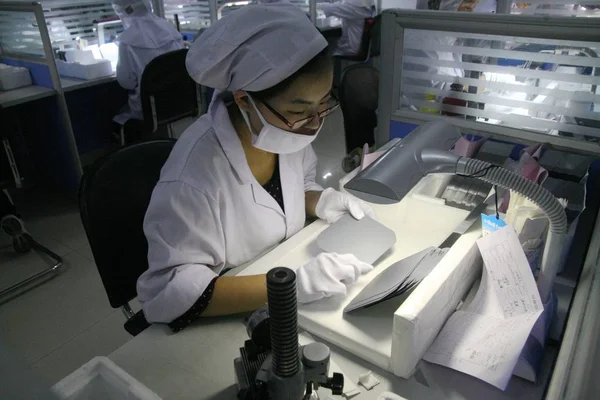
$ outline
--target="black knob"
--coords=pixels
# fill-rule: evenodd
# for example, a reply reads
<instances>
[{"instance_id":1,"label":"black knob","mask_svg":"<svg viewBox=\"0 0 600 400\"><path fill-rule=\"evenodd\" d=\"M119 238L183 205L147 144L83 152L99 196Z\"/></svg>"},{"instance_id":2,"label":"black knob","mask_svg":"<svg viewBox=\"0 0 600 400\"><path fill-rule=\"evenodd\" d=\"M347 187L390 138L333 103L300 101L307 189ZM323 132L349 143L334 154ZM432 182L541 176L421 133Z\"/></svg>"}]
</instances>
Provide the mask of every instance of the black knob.
<instances>
[{"instance_id":1,"label":"black knob","mask_svg":"<svg viewBox=\"0 0 600 400\"><path fill-rule=\"evenodd\" d=\"M328 378L326 383L321 385L322 386L331 390L333 395L335 395L339 396L343 395L344 380L344 376L340 373L333 373L333 374L332 378Z\"/></svg>"}]
</instances>

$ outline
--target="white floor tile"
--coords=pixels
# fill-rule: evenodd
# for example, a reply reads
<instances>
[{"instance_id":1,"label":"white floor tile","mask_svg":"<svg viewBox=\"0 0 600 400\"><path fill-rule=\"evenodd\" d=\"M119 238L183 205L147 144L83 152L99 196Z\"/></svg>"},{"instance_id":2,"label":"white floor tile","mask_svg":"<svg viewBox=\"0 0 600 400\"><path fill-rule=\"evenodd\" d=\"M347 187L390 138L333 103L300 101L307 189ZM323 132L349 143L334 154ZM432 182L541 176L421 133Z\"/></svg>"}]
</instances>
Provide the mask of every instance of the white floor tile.
<instances>
[{"instance_id":1,"label":"white floor tile","mask_svg":"<svg viewBox=\"0 0 600 400\"><path fill-rule=\"evenodd\" d=\"M12 238L4 233L3 231L0 231L0 266L5 262L18 261L22 255L15 252L12 246ZM60 256L63 256L73 251L72 249L50 237L40 236L34 236L33 239L43 246Z\"/></svg>"},{"instance_id":2,"label":"white floor tile","mask_svg":"<svg viewBox=\"0 0 600 400\"><path fill-rule=\"evenodd\" d=\"M84 246L88 243L78 210L75 205L73 208L33 219L24 218L27 228L33 237L40 242L45 238L52 238L73 251Z\"/></svg>"},{"instance_id":3,"label":"white floor tile","mask_svg":"<svg viewBox=\"0 0 600 400\"><path fill-rule=\"evenodd\" d=\"M0 335L7 345L32 363L37 361L99 321L111 314L113 310L110 306L94 263L74 251L64 257L64 268L58 276L0 305Z\"/></svg>"},{"instance_id":4,"label":"white floor tile","mask_svg":"<svg viewBox=\"0 0 600 400\"><path fill-rule=\"evenodd\" d=\"M0 291L8 288L44 270L52 267L56 262L43 254L33 250L28 253L22 254L16 253L11 246L0 248ZM59 256L64 256L66 252L60 252Z\"/></svg>"},{"instance_id":5,"label":"white floor tile","mask_svg":"<svg viewBox=\"0 0 600 400\"><path fill-rule=\"evenodd\" d=\"M125 318L120 310L115 310L106 317L91 326L32 365L33 369L41 376L49 382L57 382L94 357L99 356L106 356L124 344L133 337L126 332L123 326Z\"/></svg>"},{"instance_id":6,"label":"white floor tile","mask_svg":"<svg viewBox=\"0 0 600 400\"><path fill-rule=\"evenodd\" d=\"M94 261L93 253L92 252L91 247L88 242L85 245L81 247L76 249L75 251L86 258L87 259L91 261Z\"/></svg>"}]
</instances>

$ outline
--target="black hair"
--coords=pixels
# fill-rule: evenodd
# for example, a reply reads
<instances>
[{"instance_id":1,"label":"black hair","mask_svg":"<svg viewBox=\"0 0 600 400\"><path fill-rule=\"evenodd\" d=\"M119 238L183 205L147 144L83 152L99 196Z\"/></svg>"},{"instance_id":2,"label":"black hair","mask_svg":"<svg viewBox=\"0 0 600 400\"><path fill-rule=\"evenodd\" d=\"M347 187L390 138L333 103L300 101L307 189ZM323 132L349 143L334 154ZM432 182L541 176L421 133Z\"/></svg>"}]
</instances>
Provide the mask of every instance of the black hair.
<instances>
[{"instance_id":1,"label":"black hair","mask_svg":"<svg viewBox=\"0 0 600 400\"><path fill-rule=\"evenodd\" d=\"M268 100L287 90L298 77L307 74L317 74L330 68L332 68L333 60L328 46L292 75L274 86L264 90L256 92L251 92L252 97L261 100Z\"/></svg>"}]
</instances>

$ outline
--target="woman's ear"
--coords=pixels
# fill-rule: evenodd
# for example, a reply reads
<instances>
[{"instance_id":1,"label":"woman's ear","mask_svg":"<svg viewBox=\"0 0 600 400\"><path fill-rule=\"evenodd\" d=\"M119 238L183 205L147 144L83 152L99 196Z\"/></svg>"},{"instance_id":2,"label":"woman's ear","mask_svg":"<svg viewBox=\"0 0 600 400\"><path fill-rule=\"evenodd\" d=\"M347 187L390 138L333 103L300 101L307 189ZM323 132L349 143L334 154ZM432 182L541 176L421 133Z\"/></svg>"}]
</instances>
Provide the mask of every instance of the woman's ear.
<instances>
[{"instance_id":1,"label":"woman's ear","mask_svg":"<svg viewBox=\"0 0 600 400\"><path fill-rule=\"evenodd\" d=\"M243 111L249 112L250 110L250 106L247 93L243 91L237 91L233 93L234 100L240 109Z\"/></svg>"}]
</instances>

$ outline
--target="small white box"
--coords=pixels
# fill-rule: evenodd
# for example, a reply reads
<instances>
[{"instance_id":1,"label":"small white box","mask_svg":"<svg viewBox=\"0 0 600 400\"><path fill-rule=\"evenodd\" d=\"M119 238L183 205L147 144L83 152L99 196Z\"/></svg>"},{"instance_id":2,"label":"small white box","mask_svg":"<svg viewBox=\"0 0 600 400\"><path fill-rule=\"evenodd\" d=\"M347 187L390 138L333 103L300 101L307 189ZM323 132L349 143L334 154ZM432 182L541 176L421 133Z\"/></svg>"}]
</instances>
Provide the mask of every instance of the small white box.
<instances>
[{"instance_id":1,"label":"small white box","mask_svg":"<svg viewBox=\"0 0 600 400\"><path fill-rule=\"evenodd\" d=\"M5 91L11 90L22 87L31 85L32 83L31 77L28 69L23 67L15 67L0 63L0 90Z\"/></svg>"},{"instance_id":2,"label":"small white box","mask_svg":"<svg viewBox=\"0 0 600 400\"><path fill-rule=\"evenodd\" d=\"M87 64L94 63L96 60L93 51L89 50L66 50L65 53L65 58L66 62L71 63L78 63Z\"/></svg>"},{"instance_id":3,"label":"small white box","mask_svg":"<svg viewBox=\"0 0 600 400\"><path fill-rule=\"evenodd\" d=\"M128 374L109 359L105 357L96 357L54 385L53 390L59 397L65 400L161 400L161 398Z\"/></svg>"},{"instance_id":4,"label":"small white box","mask_svg":"<svg viewBox=\"0 0 600 400\"><path fill-rule=\"evenodd\" d=\"M57 60L56 63L59 74L62 76L77 78L87 80L110 76L113 74L111 63L109 60L96 60L91 63L80 63L72 62L74 63L65 62L61 60Z\"/></svg>"}]
</instances>

